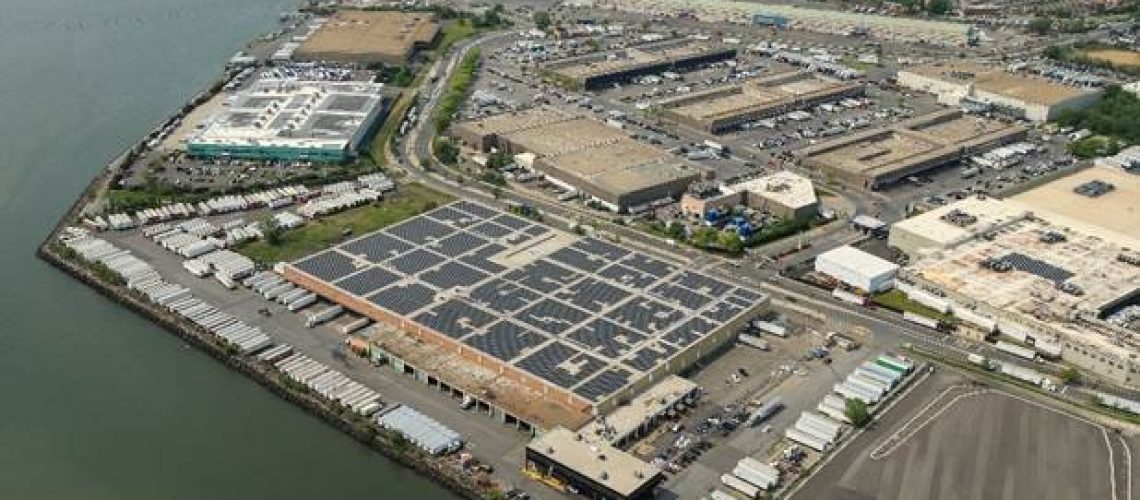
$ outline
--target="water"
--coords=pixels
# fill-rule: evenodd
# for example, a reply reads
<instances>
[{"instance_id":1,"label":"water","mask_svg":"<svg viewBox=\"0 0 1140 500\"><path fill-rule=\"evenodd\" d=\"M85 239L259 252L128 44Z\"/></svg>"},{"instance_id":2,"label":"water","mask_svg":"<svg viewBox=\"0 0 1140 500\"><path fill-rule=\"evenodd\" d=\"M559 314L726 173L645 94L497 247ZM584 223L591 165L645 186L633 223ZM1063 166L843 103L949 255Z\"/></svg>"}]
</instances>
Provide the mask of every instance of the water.
<instances>
[{"instance_id":1,"label":"water","mask_svg":"<svg viewBox=\"0 0 1140 500\"><path fill-rule=\"evenodd\" d=\"M292 5L281 0L0 0L0 405L0 499L396 498L452 498L449 494L360 445L199 352L185 348L179 340L34 258L33 250L101 166L214 77L221 63L254 35L273 29L278 14Z\"/></svg>"}]
</instances>

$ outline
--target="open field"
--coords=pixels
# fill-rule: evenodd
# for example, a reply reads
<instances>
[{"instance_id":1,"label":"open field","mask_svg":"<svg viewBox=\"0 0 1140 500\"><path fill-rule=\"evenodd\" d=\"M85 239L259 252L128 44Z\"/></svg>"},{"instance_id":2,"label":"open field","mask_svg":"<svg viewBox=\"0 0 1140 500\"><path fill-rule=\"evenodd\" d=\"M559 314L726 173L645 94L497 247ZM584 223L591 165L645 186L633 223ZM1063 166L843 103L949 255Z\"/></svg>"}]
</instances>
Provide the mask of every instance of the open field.
<instances>
[{"instance_id":1,"label":"open field","mask_svg":"<svg viewBox=\"0 0 1140 500\"><path fill-rule=\"evenodd\" d=\"M1113 494L1113 473L1117 472L1118 492L1127 491L1125 467L1130 467L1123 446L1135 447L1135 443L1128 443L1085 420L995 390L963 385L959 378L939 373L921 396L910 398L843 450L800 490L794 498L863 499L1017 499L1056 500L1078 498L1119 498Z\"/></svg>"},{"instance_id":2,"label":"open field","mask_svg":"<svg viewBox=\"0 0 1140 500\"><path fill-rule=\"evenodd\" d=\"M284 232L279 243L273 246L264 240L255 241L236 249L241 253L261 263L269 263L292 260L328 247L346 239L393 224L451 200L450 196L418 184L400 185L399 190L386 196L382 201L310 221L300 228Z\"/></svg>"},{"instance_id":3,"label":"open field","mask_svg":"<svg viewBox=\"0 0 1140 500\"><path fill-rule=\"evenodd\" d=\"M1118 49L1096 49L1083 51L1085 55L1090 58L1109 62L1115 65L1124 66L1140 66L1140 52Z\"/></svg>"}]
</instances>

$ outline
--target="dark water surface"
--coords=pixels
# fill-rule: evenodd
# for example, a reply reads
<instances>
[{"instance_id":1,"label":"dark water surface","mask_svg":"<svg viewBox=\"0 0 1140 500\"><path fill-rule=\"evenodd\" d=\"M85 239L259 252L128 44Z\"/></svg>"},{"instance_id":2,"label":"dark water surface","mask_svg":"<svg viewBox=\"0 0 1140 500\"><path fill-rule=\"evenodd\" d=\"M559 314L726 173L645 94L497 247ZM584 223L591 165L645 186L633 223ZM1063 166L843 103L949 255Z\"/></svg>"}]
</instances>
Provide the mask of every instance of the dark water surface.
<instances>
[{"instance_id":1,"label":"dark water surface","mask_svg":"<svg viewBox=\"0 0 1140 500\"><path fill-rule=\"evenodd\" d=\"M278 14L294 4L281 0L0 0L0 499L170 499L451 498L448 493L366 449L203 354L184 347L179 340L34 258L33 250L101 166L215 77L222 63L253 36L274 29Z\"/></svg>"}]
</instances>

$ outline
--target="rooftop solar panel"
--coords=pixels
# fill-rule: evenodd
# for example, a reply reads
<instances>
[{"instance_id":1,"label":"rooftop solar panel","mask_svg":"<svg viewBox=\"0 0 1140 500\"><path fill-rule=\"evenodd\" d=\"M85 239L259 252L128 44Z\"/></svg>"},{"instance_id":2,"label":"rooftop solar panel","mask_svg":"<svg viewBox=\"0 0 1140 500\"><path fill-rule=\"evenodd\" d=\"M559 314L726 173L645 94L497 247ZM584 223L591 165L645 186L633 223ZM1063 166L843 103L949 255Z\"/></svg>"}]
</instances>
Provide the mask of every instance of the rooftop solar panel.
<instances>
[{"instance_id":1,"label":"rooftop solar panel","mask_svg":"<svg viewBox=\"0 0 1140 500\"><path fill-rule=\"evenodd\" d=\"M395 226L389 228L385 231L406 241L419 245L427 243L431 241L441 239L452 233L453 229L444 224L429 218L421 216L412 218Z\"/></svg>"},{"instance_id":2,"label":"rooftop solar panel","mask_svg":"<svg viewBox=\"0 0 1140 500\"><path fill-rule=\"evenodd\" d=\"M487 327L486 332L470 336L463 341L472 347L503 361L513 360L526 350L534 348L547 341L549 338L539 333L507 320L500 320Z\"/></svg>"},{"instance_id":3,"label":"rooftop solar panel","mask_svg":"<svg viewBox=\"0 0 1140 500\"><path fill-rule=\"evenodd\" d=\"M333 250L329 250L312 256L295 264L297 268L311 275L326 281L332 281L343 277L355 271L356 267L351 258Z\"/></svg>"},{"instance_id":4,"label":"rooftop solar panel","mask_svg":"<svg viewBox=\"0 0 1140 500\"><path fill-rule=\"evenodd\" d=\"M568 330L589 317L588 313L564 303L548 298L536 303L515 315L518 320L551 334L557 334Z\"/></svg>"},{"instance_id":5,"label":"rooftop solar panel","mask_svg":"<svg viewBox=\"0 0 1140 500\"><path fill-rule=\"evenodd\" d=\"M762 301L762 295L669 262L594 238L553 239L555 230L470 202L455 202L341 245L341 252L330 250L299 261L294 266L345 292L361 296L376 305L570 391L592 401L601 401ZM564 242L569 243L560 249L544 246Z\"/></svg>"},{"instance_id":6,"label":"rooftop solar panel","mask_svg":"<svg viewBox=\"0 0 1140 500\"><path fill-rule=\"evenodd\" d=\"M411 275L433 267L440 264L446 260L446 258L435 253L421 248L407 253L399 257L387 261L386 264L399 271L404 274Z\"/></svg>"},{"instance_id":7,"label":"rooftop solar panel","mask_svg":"<svg viewBox=\"0 0 1140 500\"><path fill-rule=\"evenodd\" d=\"M462 338L491 323L496 317L471 305L456 299L451 299L434 306L415 317L415 321L436 331L457 339Z\"/></svg>"},{"instance_id":8,"label":"rooftop solar panel","mask_svg":"<svg viewBox=\"0 0 1140 500\"><path fill-rule=\"evenodd\" d=\"M400 279L399 275L377 267L372 267L362 271L348 276L336 282L337 286L358 296L364 296L374 291L384 287Z\"/></svg>"},{"instance_id":9,"label":"rooftop solar panel","mask_svg":"<svg viewBox=\"0 0 1140 500\"><path fill-rule=\"evenodd\" d=\"M441 289L445 289L462 286L474 286L479 282L485 279L488 275L469 266L454 261L450 261L443 264L437 269L426 271L420 274L420 279Z\"/></svg>"},{"instance_id":10,"label":"rooftop solar panel","mask_svg":"<svg viewBox=\"0 0 1140 500\"><path fill-rule=\"evenodd\" d=\"M384 233L374 233L344 245L341 247L346 253L363 256L373 262L379 262L399 255L413 248L410 244L406 243Z\"/></svg>"},{"instance_id":11,"label":"rooftop solar panel","mask_svg":"<svg viewBox=\"0 0 1140 500\"><path fill-rule=\"evenodd\" d=\"M370 301L384 308L402 315L408 315L431 304L434 300L435 292L430 288L418 283L398 284L390 286L372 294L368 297Z\"/></svg>"},{"instance_id":12,"label":"rooftop solar panel","mask_svg":"<svg viewBox=\"0 0 1140 500\"><path fill-rule=\"evenodd\" d=\"M590 400L597 401L608 395L617 391L629 383L632 373L627 370L619 368L612 368L598 374L575 388L574 392L585 397Z\"/></svg>"},{"instance_id":13,"label":"rooftop solar panel","mask_svg":"<svg viewBox=\"0 0 1140 500\"><path fill-rule=\"evenodd\" d=\"M470 295L472 301L491 310L506 314L516 311L536 301L541 297L538 293L534 292L515 283L495 278L475 288Z\"/></svg>"}]
</instances>

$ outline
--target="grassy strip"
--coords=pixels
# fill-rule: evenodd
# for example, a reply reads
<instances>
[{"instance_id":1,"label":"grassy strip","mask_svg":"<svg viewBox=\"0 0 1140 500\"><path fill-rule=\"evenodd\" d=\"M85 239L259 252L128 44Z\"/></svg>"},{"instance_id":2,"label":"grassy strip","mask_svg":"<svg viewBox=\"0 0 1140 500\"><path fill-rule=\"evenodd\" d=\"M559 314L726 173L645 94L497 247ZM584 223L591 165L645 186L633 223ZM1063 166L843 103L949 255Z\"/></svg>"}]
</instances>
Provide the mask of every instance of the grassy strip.
<instances>
[{"instance_id":1,"label":"grassy strip","mask_svg":"<svg viewBox=\"0 0 1140 500\"><path fill-rule=\"evenodd\" d=\"M441 30L441 34L436 46L440 54L446 53L456 42L476 34L477 30L472 23L465 19L459 19L449 23Z\"/></svg>"},{"instance_id":2,"label":"grassy strip","mask_svg":"<svg viewBox=\"0 0 1140 500\"><path fill-rule=\"evenodd\" d=\"M346 239L390 225L419 214L453 199L448 195L419 184L402 185L397 192L388 195L382 201L313 220L299 228L283 232L277 244L271 244L263 240L251 241L238 247L236 251L261 263L269 265L276 262L289 261L334 245Z\"/></svg>"},{"instance_id":3,"label":"grassy strip","mask_svg":"<svg viewBox=\"0 0 1140 500\"><path fill-rule=\"evenodd\" d=\"M906 294L896 289L892 289L875 295L871 297L873 302L885 308L902 312L910 312L934 319L946 322L955 322L955 318L950 315L941 313L936 310L909 299Z\"/></svg>"},{"instance_id":4,"label":"grassy strip","mask_svg":"<svg viewBox=\"0 0 1140 500\"><path fill-rule=\"evenodd\" d=\"M441 98L433 119L435 121L436 129L441 131L447 129L463 101L473 82L475 73L481 59L481 51L477 48L472 48L463 58L460 62L457 69L447 82L447 87L444 94Z\"/></svg>"}]
</instances>

